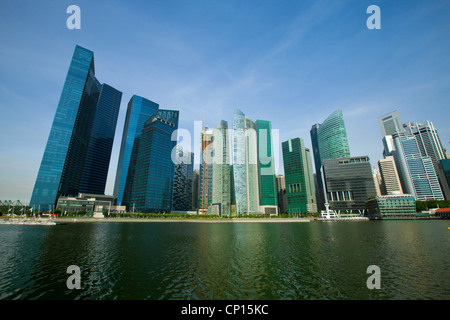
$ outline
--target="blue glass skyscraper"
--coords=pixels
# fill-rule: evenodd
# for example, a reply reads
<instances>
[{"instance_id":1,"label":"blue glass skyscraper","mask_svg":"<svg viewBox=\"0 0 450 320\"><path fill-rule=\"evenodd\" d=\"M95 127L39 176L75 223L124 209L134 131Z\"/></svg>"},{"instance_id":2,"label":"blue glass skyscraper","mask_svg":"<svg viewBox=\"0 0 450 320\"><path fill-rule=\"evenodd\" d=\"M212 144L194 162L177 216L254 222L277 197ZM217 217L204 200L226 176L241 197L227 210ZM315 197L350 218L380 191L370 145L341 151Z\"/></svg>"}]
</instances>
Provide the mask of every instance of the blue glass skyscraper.
<instances>
[{"instance_id":1,"label":"blue glass skyscraper","mask_svg":"<svg viewBox=\"0 0 450 320\"><path fill-rule=\"evenodd\" d=\"M122 96L121 92L106 84L103 84L98 101L97 108L94 118L88 146L85 159L84 166L80 183L79 192L85 193L104 194L110 161L120 104Z\"/></svg>"},{"instance_id":2,"label":"blue glass skyscraper","mask_svg":"<svg viewBox=\"0 0 450 320\"><path fill-rule=\"evenodd\" d=\"M120 151L114 189L114 196L118 205L122 205L124 194L125 186L127 179L133 147L135 144L135 138L140 135L143 129L145 121L147 121L159 108L158 104L142 97L135 95L130 99L128 104Z\"/></svg>"},{"instance_id":3,"label":"blue glass skyscraper","mask_svg":"<svg viewBox=\"0 0 450 320\"><path fill-rule=\"evenodd\" d=\"M104 183L107 173L103 168L108 167L111 149L105 145L101 151L103 157L88 161L86 159L92 158L95 151L95 143L97 134L103 130L108 139L113 139L121 97L121 93L110 86L100 84L95 76L94 57L93 52L82 47L76 46L61 95L31 198L30 205L45 210L54 205L60 195L75 195L83 189L82 185L84 180L84 188L88 188L88 183L95 182L98 191L104 192ZM103 121L109 121L108 128L103 128ZM96 171L97 175L88 177L90 173Z\"/></svg>"},{"instance_id":4,"label":"blue glass skyscraper","mask_svg":"<svg viewBox=\"0 0 450 320\"><path fill-rule=\"evenodd\" d=\"M176 137L172 135L178 127L179 112L170 110L159 110L145 122L141 134L135 138L136 141L132 151L128 173L124 191L123 205L137 210L143 212L159 213L172 211L174 170L175 164L171 152L175 153Z\"/></svg>"}]
</instances>

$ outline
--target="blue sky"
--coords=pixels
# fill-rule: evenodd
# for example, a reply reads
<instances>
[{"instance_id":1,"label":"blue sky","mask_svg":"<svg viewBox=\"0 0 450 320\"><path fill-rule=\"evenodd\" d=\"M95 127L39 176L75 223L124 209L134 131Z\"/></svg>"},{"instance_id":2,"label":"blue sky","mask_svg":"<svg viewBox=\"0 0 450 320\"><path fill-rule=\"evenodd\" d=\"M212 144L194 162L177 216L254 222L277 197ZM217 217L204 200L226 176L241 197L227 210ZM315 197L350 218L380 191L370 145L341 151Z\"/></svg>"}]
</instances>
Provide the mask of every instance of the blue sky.
<instances>
[{"instance_id":1,"label":"blue sky","mask_svg":"<svg viewBox=\"0 0 450 320\"><path fill-rule=\"evenodd\" d=\"M448 124L450 117L450 1L311 0L283 1L218 0L124 1L21 1L1 0L0 5L0 169L0 199L29 201L74 48L77 44L94 51L97 78L123 92L106 193L112 193L127 103L133 94L141 95L160 104L160 108L180 110L180 127L193 133L195 120L214 128L223 118L231 124L235 108L239 108L253 120L271 120L273 128L279 130L280 142L297 137L303 138L307 147L311 146L309 131L313 124L320 123L335 110L342 109L352 156L369 155L373 168L382 156L382 141L376 118L397 109L403 122L433 121L445 148L449 149L450 129ZM74 4L81 8L81 30L70 30L66 27L67 7ZM366 27L367 7L374 4L381 8L381 30L370 30Z\"/></svg>"}]
</instances>

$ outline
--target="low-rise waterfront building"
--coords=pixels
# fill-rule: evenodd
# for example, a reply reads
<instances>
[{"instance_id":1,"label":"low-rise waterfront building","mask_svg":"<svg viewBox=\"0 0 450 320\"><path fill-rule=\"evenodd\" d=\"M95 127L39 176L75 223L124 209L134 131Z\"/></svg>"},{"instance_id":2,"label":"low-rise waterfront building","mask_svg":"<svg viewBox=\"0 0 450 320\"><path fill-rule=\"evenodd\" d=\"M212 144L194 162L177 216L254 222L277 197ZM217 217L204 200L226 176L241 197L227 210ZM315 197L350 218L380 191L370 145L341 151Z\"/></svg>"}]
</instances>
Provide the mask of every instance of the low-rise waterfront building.
<instances>
[{"instance_id":1,"label":"low-rise waterfront building","mask_svg":"<svg viewBox=\"0 0 450 320\"><path fill-rule=\"evenodd\" d=\"M407 194L393 194L389 195L385 195L377 197L368 201L367 204L368 210L368 214L370 219L414 219L416 216L416 210L415 199L413 195Z\"/></svg>"},{"instance_id":2,"label":"low-rise waterfront building","mask_svg":"<svg viewBox=\"0 0 450 320\"><path fill-rule=\"evenodd\" d=\"M105 211L112 212L126 212L126 206L118 206L114 205L114 195L89 194L83 193L79 193L77 197L69 196L63 197L59 197L56 208L61 210L62 214L73 212L100 213Z\"/></svg>"}]
</instances>

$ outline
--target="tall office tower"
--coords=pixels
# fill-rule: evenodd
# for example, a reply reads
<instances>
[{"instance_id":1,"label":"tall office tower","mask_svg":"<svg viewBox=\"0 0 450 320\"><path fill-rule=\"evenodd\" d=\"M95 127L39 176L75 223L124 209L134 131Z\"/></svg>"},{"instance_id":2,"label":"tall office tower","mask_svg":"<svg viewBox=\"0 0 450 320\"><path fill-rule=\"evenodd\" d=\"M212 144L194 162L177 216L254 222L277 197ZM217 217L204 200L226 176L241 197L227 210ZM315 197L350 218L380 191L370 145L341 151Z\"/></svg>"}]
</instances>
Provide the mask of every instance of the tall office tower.
<instances>
[{"instance_id":1,"label":"tall office tower","mask_svg":"<svg viewBox=\"0 0 450 320\"><path fill-rule=\"evenodd\" d=\"M76 45L69 68L43 156L30 202L30 206L44 210L54 207L59 196L76 195L82 191L94 191L103 194L106 181L115 129L121 98L121 92L105 84L101 85L95 76L94 55L91 51ZM102 144L102 139L106 140Z\"/></svg>"},{"instance_id":2,"label":"tall office tower","mask_svg":"<svg viewBox=\"0 0 450 320\"><path fill-rule=\"evenodd\" d=\"M318 130L321 124L316 124L312 126L310 132L312 147L313 155L314 159L316 183L317 188L316 189L316 193L317 205L318 209L325 209L324 205L325 201L324 194L323 185L321 177L321 170L322 162L320 156L318 137Z\"/></svg>"},{"instance_id":3,"label":"tall office tower","mask_svg":"<svg viewBox=\"0 0 450 320\"><path fill-rule=\"evenodd\" d=\"M213 154L212 165L213 169L212 198L212 202L211 213L222 216L231 216L230 174L230 158L228 132L228 123L225 121L221 121L213 130Z\"/></svg>"},{"instance_id":4,"label":"tall office tower","mask_svg":"<svg viewBox=\"0 0 450 320\"><path fill-rule=\"evenodd\" d=\"M176 155L172 154L175 166L174 171L173 194L173 210L178 211L186 211L191 210L192 206L193 188L193 177L194 155L193 153L188 151L183 151L181 144L176 146L175 154Z\"/></svg>"},{"instance_id":5,"label":"tall office tower","mask_svg":"<svg viewBox=\"0 0 450 320\"><path fill-rule=\"evenodd\" d=\"M139 96L133 95L128 104L120 150L116 175L114 190L114 197L118 206L122 205L123 201L125 186L127 180L132 152L132 151L135 146L135 138L141 134L145 122L159 109L159 105L154 102Z\"/></svg>"},{"instance_id":6,"label":"tall office tower","mask_svg":"<svg viewBox=\"0 0 450 320\"><path fill-rule=\"evenodd\" d=\"M437 164L441 159L446 159L446 155L437 131L434 126L432 122L428 121L423 123L415 123L417 124L407 123L403 125L403 126L409 135L415 135L422 156L429 156L435 165L435 169L437 169Z\"/></svg>"},{"instance_id":7,"label":"tall office tower","mask_svg":"<svg viewBox=\"0 0 450 320\"><path fill-rule=\"evenodd\" d=\"M403 191L394 158L393 156L387 156L387 157L378 161L378 165L381 178L381 191L382 195L387 195L395 193L403 193Z\"/></svg>"},{"instance_id":8,"label":"tall office tower","mask_svg":"<svg viewBox=\"0 0 450 320\"><path fill-rule=\"evenodd\" d=\"M312 167L311 157L309 149L305 148L303 139L299 138L294 139L290 139L282 143L282 147L285 175L285 180L287 200L288 212L290 214L301 214L317 212L316 195Z\"/></svg>"},{"instance_id":9,"label":"tall office tower","mask_svg":"<svg viewBox=\"0 0 450 320\"><path fill-rule=\"evenodd\" d=\"M382 179L381 174L379 169L372 169L372 173L376 189L376 194L377 196L381 196L382 194Z\"/></svg>"},{"instance_id":10,"label":"tall office tower","mask_svg":"<svg viewBox=\"0 0 450 320\"><path fill-rule=\"evenodd\" d=\"M319 178L322 176L321 169L324 159L330 159L350 157L350 154L345 126L342 111L340 110L336 110L322 123L313 125L310 132L313 150L315 165L319 191L318 208L323 209L325 208L324 203L325 199L322 195L324 190L323 181Z\"/></svg>"},{"instance_id":11,"label":"tall office tower","mask_svg":"<svg viewBox=\"0 0 450 320\"><path fill-rule=\"evenodd\" d=\"M130 159L129 170L123 196L123 205L143 212L160 213L172 211L174 171L175 164L172 157L172 153L176 145L176 139L172 141L172 136L174 132L178 127L179 111L169 110L157 110L144 124L141 134L135 138L135 142Z\"/></svg>"},{"instance_id":12,"label":"tall office tower","mask_svg":"<svg viewBox=\"0 0 450 320\"><path fill-rule=\"evenodd\" d=\"M193 188L192 195L192 204L191 206L193 210L197 210L198 208L198 197L199 179L199 170L197 169L195 169L193 173L193 185L192 190Z\"/></svg>"},{"instance_id":13,"label":"tall office tower","mask_svg":"<svg viewBox=\"0 0 450 320\"><path fill-rule=\"evenodd\" d=\"M235 206L236 199L235 198L235 193L234 180L234 176L233 165L230 165L230 200L232 207L233 205Z\"/></svg>"},{"instance_id":14,"label":"tall office tower","mask_svg":"<svg viewBox=\"0 0 450 320\"><path fill-rule=\"evenodd\" d=\"M378 118L378 121L381 132L382 137L383 137L395 134L394 133L403 131L403 126L400 117L399 112L396 110L383 116Z\"/></svg>"},{"instance_id":15,"label":"tall office tower","mask_svg":"<svg viewBox=\"0 0 450 320\"><path fill-rule=\"evenodd\" d=\"M277 214L278 212L277 193L274 154L272 125L270 121L262 120L258 120L255 122L257 137L258 167L259 173L259 184L260 208L264 214Z\"/></svg>"},{"instance_id":16,"label":"tall office tower","mask_svg":"<svg viewBox=\"0 0 450 320\"><path fill-rule=\"evenodd\" d=\"M199 197L199 202L198 206L200 214L208 214L208 209L212 203L213 169L212 157L213 155L213 130L206 128L201 132L200 143L201 151L200 149L199 183L199 187L198 191Z\"/></svg>"},{"instance_id":17,"label":"tall office tower","mask_svg":"<svg viewBox=\"0 0 450 320\"><path fill-rule=\"evenodd\" d=\"M236 204L236 215L249 214L254 214L259 213L259 194L257 140L255 124L239 110L235 110L233 121L233 165L234 181Z\"/></svg>"},{"instance_id":18,"label":"tall office tower","mask_svg":"<svg viewBox=\"0 0 450 320\"><path fill-rule=\"evenodd\" d=\"M383 156L393 155L403 191L414 196L418 200L443 199L443 196L436 173L436 168L437 164L432 161L431 154L438 161L439 154L444 154L438 149L442 148L436 131L430 122L419 125L414 125L410 123L401 125L401 121L398 111L394 111L378 119L383 140L384 148Z\"/></svg>"},{"instance_id":19,"label":"tall office tower","mask_svg":"<svg viewBox=\"0 0 450 320\"><path fill-rule=\"evenodd\" d=\"M285 179L284 175L278 175L276 176L277 186L277 193L279 213L288 213L287 204L286 187L285 183Z\"/></svg>"},{"instance_id":20,"label":"tall office tower","mask_svg":"<svg viewBox=\"0 0 450 320\"><path fill-rule=\"evenodd\" d=\"M439 181L440 181L443 193L446 200L450 200L450 159L443 159L438 162L438 172L437 170Z\"/></svg>"},{"instance_id":21,"label":"tall office tower","mask_svg":"<svg viewBox=\"0 0 450 320\"><path fill-rule=\"evenodd\" d=\"M429 200L433 199L438 200L443 200L443 196L433 163L430 157L422 156L415 136L408 135L404 132L394 133L393 137L395 148L394 156L398 165L400 178L403 191L415 196L416 200Z\"/></svg>"},{"instance_id":22,"label":"tall office tower","mask_svg":"<svg viewBox=\"0 0 450 320\"><path fill-rule=\"evenodd\" d=\"M93 120L93 124L85 160L82 176L80 183L79 192L81 193L104 194L107 178L113 144L118 115L122 96L121 92L106 84L103 84L101 90L97 106L97 110Z\"/></svg>"},{"instance_id":23,"label":"tall office tower","mask_svg":"<svg viewBox=\"0 0 450 320\"><path fill-rule=\"evenodd\" d=\"M330 205L330 209L338 211L349 211L363 213L367 211L367 200L372 197L376 197L377 194L374 180L372 174L372 170L368 156L361 156L359 157L353 157L333 159L325 159L323 165L323 176L326 195L326 200Z\"/></svg>"}]
</instances>

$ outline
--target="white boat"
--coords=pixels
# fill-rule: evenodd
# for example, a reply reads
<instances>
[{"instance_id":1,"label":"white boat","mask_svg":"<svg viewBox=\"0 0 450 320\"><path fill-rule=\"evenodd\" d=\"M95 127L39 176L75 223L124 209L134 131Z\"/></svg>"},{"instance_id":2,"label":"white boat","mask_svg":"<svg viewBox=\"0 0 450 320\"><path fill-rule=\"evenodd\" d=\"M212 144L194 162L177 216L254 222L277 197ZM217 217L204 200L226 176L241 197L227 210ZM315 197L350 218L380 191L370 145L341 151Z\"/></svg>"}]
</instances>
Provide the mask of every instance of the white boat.
<instances>
[{"instance_id":1,"label":"white boat","mask_svg":"<svg viewBox=\"0 0 450 320\"><path fill-rule=\"evenodd\" d=\"M0 219L0 224L19 225L56 225L56 222L52 219L31 218L13 218L7 217L4 219Z\"/></svg>"},{"instance_id":2,"label":"white boat","mask_svg":"<svg viewBox=\"0 0 450 320\"><path fill-rule=\"evenodd\" d=\"M320 218L317 218L317 220L322 221L337 221L356 220L365 221L369 220L369 218L361 216L353 215L342 215L333 210L329 210L329 204L325 203L326 210L320 214Z\"/></svg>"}]
</instances>

